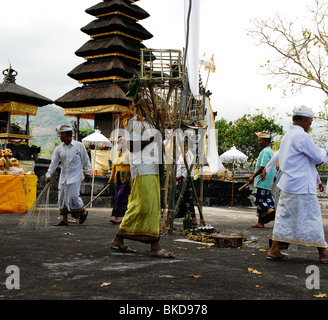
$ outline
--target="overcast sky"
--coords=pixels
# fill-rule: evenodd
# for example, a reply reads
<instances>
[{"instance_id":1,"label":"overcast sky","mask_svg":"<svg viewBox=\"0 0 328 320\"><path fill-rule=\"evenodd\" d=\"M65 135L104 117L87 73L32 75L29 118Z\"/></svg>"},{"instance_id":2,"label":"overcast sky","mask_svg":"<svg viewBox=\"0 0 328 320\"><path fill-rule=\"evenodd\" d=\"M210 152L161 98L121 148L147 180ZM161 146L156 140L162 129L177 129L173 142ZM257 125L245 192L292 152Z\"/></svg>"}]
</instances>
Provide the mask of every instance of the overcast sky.
<instances>
[{"instance_id":1,"label":"overcast sky","mask_svg":"<svg viewBox=\"0 0 328 320\"><path fill-rule=\"evenodd\" d=\"M303 21L303 17L307 12L307 6L314 6L314 0L231 0L227 1L213 0L200 0L200 55L215 56L216 72L210 74L208 88L212 93L211 99L213 109L218 112L217 119L222 117L228 120L234 120L246 113L253 113L256 107L265 111L269 107L274 107L283 112L291 112L295 105L305 104L318 111L324 99L323 93L314 89L305 91L300 95L289 98L282 98L282 93L279 89L268 91L266 86L273 81L262 75L260 65L273 57L273 52L264 47L256 47L252 38L246 35L246 30L252 26L250 20L256 17L263 19L273 15L278 11L291 20L298 19ZM96 4L100 0L59 0L55 1L35 0L0 1L1 18L0 23L0 71L9 67L9 61L18 73L16 83L54 100L55 100L80 84L66 75L76 66L84 62L83 58L75 56L75 51L90 39L79 29L93 20L93 16L86 14L84 10ZM151 17L139 22L155 37L143 43L150 48L181 49L185 46L184 27L184 0L141 0L135 3L149 13Z\"/></svg>"}]
</instances>

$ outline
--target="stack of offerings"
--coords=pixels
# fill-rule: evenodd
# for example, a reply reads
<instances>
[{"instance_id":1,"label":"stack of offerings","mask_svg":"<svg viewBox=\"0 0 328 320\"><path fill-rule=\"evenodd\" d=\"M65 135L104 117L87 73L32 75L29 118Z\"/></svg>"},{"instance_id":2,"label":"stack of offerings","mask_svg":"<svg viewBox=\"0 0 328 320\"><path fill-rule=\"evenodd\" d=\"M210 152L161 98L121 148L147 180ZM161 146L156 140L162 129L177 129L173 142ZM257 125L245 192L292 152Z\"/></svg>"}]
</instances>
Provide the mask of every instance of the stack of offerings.
<instances>
[{"instance_id":1,"label":"stack of offerings","mask_svg":"<svg viewBox=\"0 0 328 320\"><path fill-rule=\"evenodd\" d=\"M13 175L23 175L24 173L23 169L21 169L19 165L19 161L16 158L12 157L12 153L10 149L0 149L0 175L10 174Z\"/></svg>"},{"instance_id":2,"label":"stack of offerings","mask_svg":"<svg viewBox=\"0 0 328 320\"><path fill-rule=\"evenodd\" d=\"M29 210L36 198L37 188L37 178L34 174L33 170L25 173L18 160L12 156L12 153L10 149L0 149L0 187L1 191L0 198L0 213L23 213Z\"/></svg>"}]
</instances>

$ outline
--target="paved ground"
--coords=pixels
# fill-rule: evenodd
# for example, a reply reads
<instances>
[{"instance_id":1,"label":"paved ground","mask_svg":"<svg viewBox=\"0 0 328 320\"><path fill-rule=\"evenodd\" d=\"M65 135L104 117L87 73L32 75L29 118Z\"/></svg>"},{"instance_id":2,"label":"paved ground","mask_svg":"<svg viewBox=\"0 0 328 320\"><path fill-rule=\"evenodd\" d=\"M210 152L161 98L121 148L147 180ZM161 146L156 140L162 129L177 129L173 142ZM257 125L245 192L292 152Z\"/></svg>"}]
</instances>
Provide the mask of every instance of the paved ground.
<instances>
[{"instance_id":1,"label":"paved ground","mask_svg":"<svg viewBox=\"0 0 328 320\"><path fill-rule=\"evenodd\" d=\"M117 252L111 249L111 240L116 233L118 227L109 223L110 209L98 208L89 208L89 216L84 225L71 225L67 227L51 227L44 231L20 229L18 225L24 214L0 214L0 300L65 300L166 301L171 300L186 301L243 300L327 300L328 298L319 298L314 295L328 294L328 265L320 265L316 248L300 247L298 252L289 252L293 261L285 262L271 262L266 259L272 227L272 222L264 229L249 228L256 221L255 208L213 208L205 207L204 212L205 221L223 234L243 233L247 240L242 248L220 248L189 240L185 235L179 234L182 228L182 219L175 220L173 235L162 235L161 242L163 247L175 253L176 259L149 258L147 245L131 241L126 242L139 252L135 254L126 254ZM17 266L19 270L19 289L8 289L9 274L5 269L11 265ZM50 213L51 226L58 221L57 210L52 209ZM325 231L328 236L328 216L323 213ZM309 289L306 283L319 283L319 289ZM309 266L313 269L312 273L306 273ZM309 277L317 275L316 282ZM250 273L248 268L252 268L256 273Z\"/></svg>"}]
</instances>

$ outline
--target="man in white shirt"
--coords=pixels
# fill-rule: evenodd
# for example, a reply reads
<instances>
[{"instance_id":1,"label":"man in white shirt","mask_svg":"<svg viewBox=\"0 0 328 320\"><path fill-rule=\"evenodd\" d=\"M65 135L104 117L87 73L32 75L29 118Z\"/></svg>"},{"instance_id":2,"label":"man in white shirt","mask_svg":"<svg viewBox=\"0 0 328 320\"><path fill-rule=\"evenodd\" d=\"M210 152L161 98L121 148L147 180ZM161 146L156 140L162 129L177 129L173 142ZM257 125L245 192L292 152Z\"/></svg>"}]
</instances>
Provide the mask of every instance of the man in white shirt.
<instances>
[{"instance_id":1,"label":"man in white shirt","mask_svg":"<svg viewBox=\"0 0 328 320\"><path fill-rule=\"evenodd\" d=\"M327 151L316 147L311 136L308 133L313 118L313 114L312 110L305 106L294 108L293 117L293 124L282 140L278 155L272 159L272 162L279 160L280 169L282 173L277 185L280 190L280 195L276 214L276 218L272 237L273 243L266 259L273 261L280 261L291 260L288 256L281 254L279 242L284 242L317 247L319 254L319 259L321 263L328 263L328 258L327 245L324 234L321 212L317 197L317 176L316 165L324 162L327 156ZM272 167L269 161L268 167Z\"/></svg>"},{"instance_id":2,"label":"man in white shirt","mask_svg":"<svg viewBox=\"0 0 328 320\"><path fill-rule=\"evenodd\" d=\"M63 125L56 129L59 136L62 142L54 151L52 156L52 160L46 175L46 182L49 183L52 175L55 171L60 161L61 163L61 170L58 187L58 204L60 213L63 218L56 226L68 226L68 214L71 214L75 218L79 218L79 222L80 224L84 223L87 217L87 212L84 207L84 204L80 196L80 191L81 183L84 178L83 170L84 168L87 180L91 180L91 164L86 150L82 143L72 139L72 130L69 126Z\"/></svg>"}]
</instances>

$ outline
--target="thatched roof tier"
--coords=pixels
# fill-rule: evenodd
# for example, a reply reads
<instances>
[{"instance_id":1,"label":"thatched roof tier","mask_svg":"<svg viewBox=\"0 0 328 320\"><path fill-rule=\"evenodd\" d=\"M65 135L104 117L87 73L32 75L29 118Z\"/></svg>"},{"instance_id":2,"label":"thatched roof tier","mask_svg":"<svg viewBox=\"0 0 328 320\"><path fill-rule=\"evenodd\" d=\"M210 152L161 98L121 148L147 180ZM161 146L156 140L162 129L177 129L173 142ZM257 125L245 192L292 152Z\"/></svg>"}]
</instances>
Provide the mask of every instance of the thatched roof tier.
<instances>
[{"instance_id":1,"label":"thatched roof tier","mask_svg":"<svg viewBox=\"0 0 328 320\"><path fill-rule=\"evenodd\" d=\"M149 14L137 5L131 5L130 1L122 0L113 0L109 1L104 1L97 4L85 10L85 12L91 15L98 17L114 14L121 14L132 18L133 19L141 20L149 17Z\"/></svg>"},{"instance_id":2,"label":"thatched roof tier","mask_svg":"<svg viewBox=\"0 0 328 320\"><path fill-rule=\"evenodd\" d=\"M16 84L17 83L1 83L0 86L0 101L14 101L32 105L40 107L53 103L53 101L37 93L26 88Z\"/></svg>"},{"instance_id":3,"label":"thatched roof tier","mask_svg":"<svg viewBox=\"0 0 328 320\"><path fill-rule=\"evenodd\" d=\"M115 104L125 106L127 106L131 103L131 99L127 97L124 91L119 85L113 83L111 84L95 86L85 86L76 88L70 91L55 101L56 104L64 108L72 108L85 107L99 105L104 105Z\"/></svg>"},{"instance_id":4,"label":"thatched roof tier","mask_svg":"<svg viewBox=\"0 0 328 320\"><path fill-rule=\"evenodd\" d=\"M114 37L108 39L90 40L75 52L76 55L87 59L92 58L97 58L98 55L100 59L104 55L114 54L119 53L127 57L131 57L133 61L134 60L140 60L140 49L146 47L140 43L134 45L127 41L125 41L118 37Z\"/></svg>"},{"instance_id":5,"label":"thatched roof tier","mask_svg":"<svg viewBox=\"0 0 328 320\"><path fill-rule=\"evenodd\" d=\"M88 79L99 79L109 77L113 77L112 79L118 78L129 79L134 75L139 68L137 63L133 64L129 64L125 62L118 58L111 58L107 60L100 60L92 61L90 60L78 66L71 71L68 76L78 81L82 81Z\"/></svg>"},{"instance_id":6,"label":"thatched roof tier","mask_svg":"<svg viewBox=\"0 0 328 320\"><path fill-rule=\"evenodd\" d=\"M127 19L116 16L112 17L106 18L101 18L93 21L81 29L81 31L93 37L93 36L98 35L107 34L111 32L118 32L118 31L136 38L143 40L147 40L153 37L153 35L147 31L144 27L139 24L135 22L132 22Z\"/></svg>"}]
</instances>

